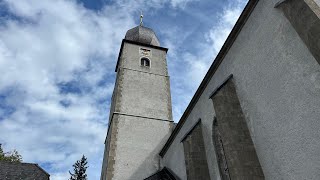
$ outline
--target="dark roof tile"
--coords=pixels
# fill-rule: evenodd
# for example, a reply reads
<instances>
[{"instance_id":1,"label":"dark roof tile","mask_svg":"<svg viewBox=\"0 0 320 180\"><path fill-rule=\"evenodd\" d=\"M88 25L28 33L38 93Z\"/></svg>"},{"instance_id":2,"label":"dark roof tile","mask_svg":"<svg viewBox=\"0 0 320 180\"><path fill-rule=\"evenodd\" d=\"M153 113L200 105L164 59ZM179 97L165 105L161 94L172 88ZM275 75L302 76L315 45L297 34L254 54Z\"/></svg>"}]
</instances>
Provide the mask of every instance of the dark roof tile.
<instances>
[{"instance_id":1,"label":"dark roof tile","mask_svg":"<svg viewBox=\"0 0 320 180\"><path fill-rule=\"evenodd\" d=\"M51 176L39 166L36 164L28 163L8 162L0 162L0 180L49 180L49 176Z\"/></svg>"}]
</instances>

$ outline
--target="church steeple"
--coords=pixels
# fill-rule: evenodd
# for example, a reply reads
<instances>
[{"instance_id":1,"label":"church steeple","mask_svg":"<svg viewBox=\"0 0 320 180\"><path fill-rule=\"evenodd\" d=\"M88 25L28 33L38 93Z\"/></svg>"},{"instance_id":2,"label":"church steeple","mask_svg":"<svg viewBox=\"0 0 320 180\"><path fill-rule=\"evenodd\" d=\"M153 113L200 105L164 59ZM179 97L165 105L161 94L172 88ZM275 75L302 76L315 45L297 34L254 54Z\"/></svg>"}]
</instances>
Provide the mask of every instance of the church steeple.
<instances>
[{"instance_id":1,"label":"church steeple","mask_svg":"<svg viewBox=\"0 0 320 180\"><path fill-rule=\"evenodd\" d=\"M101 177L101 180L128 179L144 179L160 170L158 153L168 137L170 133L172 125L172 113L170 87L166 57L167 49L160 46L159 40L153 30L139 24L138 26L128 30L122 42L116 69L117 77L111 104L108 132L105 144L105 151Z\"/></svg>"},{"instance_id":2,"label":"church steeple","mask_svg":"<svg viewBox=\"0 0 320 180\"><path fill-rule=\"evenodd\" d=\"M160 46L160 43L154 31L150 28L143 26L143 15L141 10L140 20L140 24L137 26L127 31L126 36L125 34L125 39L128 40L137 42L142 43L147 45Z\"/></svg>"}]
</instances>

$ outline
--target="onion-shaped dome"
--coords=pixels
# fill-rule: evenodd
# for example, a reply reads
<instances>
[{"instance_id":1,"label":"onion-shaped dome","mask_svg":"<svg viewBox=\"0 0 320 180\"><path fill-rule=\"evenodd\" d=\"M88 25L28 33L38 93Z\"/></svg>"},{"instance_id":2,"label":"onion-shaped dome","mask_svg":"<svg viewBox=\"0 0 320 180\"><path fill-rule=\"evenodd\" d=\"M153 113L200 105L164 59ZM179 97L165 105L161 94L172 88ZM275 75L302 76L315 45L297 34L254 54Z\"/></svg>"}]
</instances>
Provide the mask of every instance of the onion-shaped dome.
<instances>
[{"instance_id":1,"label":"onion-shaped dome","mask_svg":"<svg viewBox=\"0 0 320 180\"><path fill-rule=\"evenodd\" d=\"M142 43L145 44L156 46L160 46L160 45L159 41L154 32L152 29L145 27L141 25L138 26L133 28L127 31L126 36L125 34L125 39L128 40L129 40Z\"/></svg>"}]
</instances>

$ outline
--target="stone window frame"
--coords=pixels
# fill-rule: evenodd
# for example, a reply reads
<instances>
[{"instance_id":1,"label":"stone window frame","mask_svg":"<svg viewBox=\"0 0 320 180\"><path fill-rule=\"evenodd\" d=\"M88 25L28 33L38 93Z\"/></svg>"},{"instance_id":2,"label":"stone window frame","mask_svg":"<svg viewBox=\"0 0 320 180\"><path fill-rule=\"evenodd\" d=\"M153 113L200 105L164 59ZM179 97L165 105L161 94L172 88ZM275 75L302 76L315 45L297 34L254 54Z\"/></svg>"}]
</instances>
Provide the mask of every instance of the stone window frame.
<instances>
[{"instance_id":1,"label":"stone window frame","mask_svg":"<svg viewBox=\"0 0 320 180\"><path fill-rule=\"evenodd\" d=\"M140 60L140 66L144 67L151 68L151 62L150 58L145 57L141 57Z\"/></svg>"}]
</instances>

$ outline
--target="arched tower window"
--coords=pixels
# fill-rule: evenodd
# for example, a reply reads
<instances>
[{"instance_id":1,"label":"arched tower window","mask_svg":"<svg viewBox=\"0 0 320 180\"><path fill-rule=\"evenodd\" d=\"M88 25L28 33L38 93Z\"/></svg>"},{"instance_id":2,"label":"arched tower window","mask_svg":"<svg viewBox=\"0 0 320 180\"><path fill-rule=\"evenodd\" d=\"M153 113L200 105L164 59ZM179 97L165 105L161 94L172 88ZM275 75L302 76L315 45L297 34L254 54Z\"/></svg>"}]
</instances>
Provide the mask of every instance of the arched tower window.
<instances>
[{"instance_id":1,"label":"arched tower window","mask_svg":"<svg viewBox=\"0 0 320 180\"><path fill-rule=\"evenodd\" d=\"M150 67L150 60L147 58L143 57L142 59L141 57L141 66Z\"/></svg>"}]
</instances>

